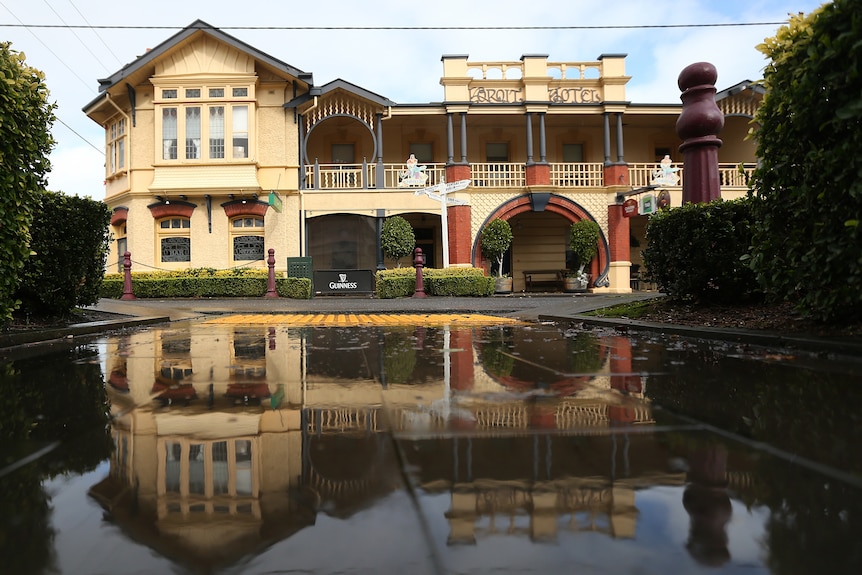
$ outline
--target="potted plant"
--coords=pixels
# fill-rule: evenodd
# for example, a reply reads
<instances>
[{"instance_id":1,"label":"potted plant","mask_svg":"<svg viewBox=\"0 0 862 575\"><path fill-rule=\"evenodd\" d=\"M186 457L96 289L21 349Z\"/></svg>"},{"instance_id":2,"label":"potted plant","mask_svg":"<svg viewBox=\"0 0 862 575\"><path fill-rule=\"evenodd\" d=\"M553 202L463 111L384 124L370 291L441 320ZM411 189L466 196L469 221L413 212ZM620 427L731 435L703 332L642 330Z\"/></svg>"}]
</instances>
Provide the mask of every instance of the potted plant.
<instances>
[{"instance_id":1,"label":"potted plant","mask_svg":"<svg viewBox=\"0 0 862 575\"><path fill-rule=\"evenodd\" d=\"M503 259L512 242L513 236L510 224L506 221L498 218L493 220L484 228L481 238L481 249L483 254L486 258L497 262L497 277L495 281L495 293L510 293L512 290L512 278L503 274Z\"/></svg>"},{"instance_id":2,"label":"potted plant","mask_svg":"<svg viewBox=\"0 0 862 575\"><path fill-rule=\"evenodd\" d=\"M573 279L576 286L573 290L586 290L589 283L589 275L584 271L586 267L598 253L598 243L600 236L600 227L594 220L582 219L572 224L570 228L569 241L569 246L576 260L579 267L568 279Z\"/></svg>"}]
</instances>

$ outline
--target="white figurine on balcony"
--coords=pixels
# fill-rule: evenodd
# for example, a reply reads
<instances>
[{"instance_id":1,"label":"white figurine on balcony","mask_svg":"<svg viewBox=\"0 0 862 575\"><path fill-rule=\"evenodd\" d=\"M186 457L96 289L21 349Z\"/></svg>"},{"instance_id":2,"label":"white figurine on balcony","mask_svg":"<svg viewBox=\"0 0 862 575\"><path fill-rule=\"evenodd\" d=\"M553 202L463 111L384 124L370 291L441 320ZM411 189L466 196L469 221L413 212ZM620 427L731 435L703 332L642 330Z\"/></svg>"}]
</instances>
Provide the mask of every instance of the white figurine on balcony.
<instances>
[{"instance_id":1,"label":"white figurine on balcony","mask_svg":"<svg viewBox=\"0 0 862 575\"><path fill-rule=\"evenodd\" d=\"M424 173L426 166L422 165L423 166L418 165L418 161L415 157L415 155L411 153L405 164L407 168L399 173L399 180L398 187L419 186L425 185L428 178L428 175Z\"/></svg>"}]
</instances>

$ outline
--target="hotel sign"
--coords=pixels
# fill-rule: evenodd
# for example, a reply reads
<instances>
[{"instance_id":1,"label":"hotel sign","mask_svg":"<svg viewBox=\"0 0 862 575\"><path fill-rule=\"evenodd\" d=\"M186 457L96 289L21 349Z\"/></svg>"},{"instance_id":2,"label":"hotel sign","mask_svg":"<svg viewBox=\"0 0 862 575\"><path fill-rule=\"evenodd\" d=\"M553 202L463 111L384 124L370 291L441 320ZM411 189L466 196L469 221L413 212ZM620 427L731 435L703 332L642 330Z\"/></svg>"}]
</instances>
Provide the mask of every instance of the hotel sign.
<instances>
[{"instance_id":1,"label":"hotel sign","mask_svg":"<svg viewBox=\"0 0 862 575\"><path fill-rule=\"evenodd\" d=\"M489 86L479 85L469 88L470 103L483 104L520 104L524 102L523 92L522 88L494 88ZM598 104L602 102L602 95L599 89L591 87L556 87L548 89L548 102L556 104Z\"/></svg>"}]
</instances>

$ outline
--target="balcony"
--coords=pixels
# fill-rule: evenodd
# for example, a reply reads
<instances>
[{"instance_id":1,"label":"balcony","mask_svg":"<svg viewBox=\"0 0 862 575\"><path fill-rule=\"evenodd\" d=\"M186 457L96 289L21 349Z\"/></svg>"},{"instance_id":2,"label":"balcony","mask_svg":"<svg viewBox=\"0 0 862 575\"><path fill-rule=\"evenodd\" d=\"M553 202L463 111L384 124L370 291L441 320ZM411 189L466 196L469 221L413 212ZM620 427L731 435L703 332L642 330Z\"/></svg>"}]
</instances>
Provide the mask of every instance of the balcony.
<instances>
[{"instance_id":1,"label":"balcony","mask_svg":"<svg viewBox=\"0 0 862 575\"><path fill-rule=\"evenodd\" d=\"M350 190L377 189L377 179L378 165L364 162L360 164L316 164L305 166L306 190ZM525 163L471 163L471 179L473 187L487 189L522 189L526 187ZM604 187L604 167L602 163L549 163L550 185L562 189L594 189ZM405 168L403 163L383 164L383 181L385 190L412 189L435 185L445 179L445 163L426 164L421 172L425 179L415 178L411 181L405 180ZM719 163L720 186L724 189L741 191L746 189L756 165L752 163L741 164ZM653 184L657 175L661 175L661 167L656 163L628 163L630 185L635 188ZM661 187L681 188L684 169L683 163L672 163L671 167L678 178L673 186L666 183Z\"/></svg>"}]
</instances>

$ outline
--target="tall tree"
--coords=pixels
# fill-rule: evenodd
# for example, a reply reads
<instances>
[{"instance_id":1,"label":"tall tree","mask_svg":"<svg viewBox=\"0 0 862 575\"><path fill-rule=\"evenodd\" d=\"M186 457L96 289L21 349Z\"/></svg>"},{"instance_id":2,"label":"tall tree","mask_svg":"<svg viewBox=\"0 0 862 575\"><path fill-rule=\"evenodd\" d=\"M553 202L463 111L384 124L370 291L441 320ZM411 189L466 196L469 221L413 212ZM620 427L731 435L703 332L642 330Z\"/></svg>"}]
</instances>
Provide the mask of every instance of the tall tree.
<instances>
[{"instance_id":1,"label":"tall tree","mask_svg":"<svg viewBox=\"0 0 862 575\"><path fill-rule=\"evenodd\" d=\"M756 117L759 166L754 175L753 188L756 197L751 262L759 281L768 294L797 302L803 312L823 320L862 319L862 154L862 70L862 14L858 0L833 0L807 15L796 15L772 37L757 48L770 59L763 74L767 95Z\"/></svg>"},{"instance_id":2,"label":"tall tree","mask_svg":"<svg viewBox=\"0 0 862 575\"><path fill-rule=\"evenodd\" d=\"M48 102L49 93L42 72L26 65L24 54L11 49L11 43L0 43L0 165L0 324L9 321L18 303L13 296L19 281L19 274L29 254L29 230L41 191L45 189L50 165L48 156L55 143L50 132L55 117L53 112L56 105Z\"/></svg>"}]
</instances>

